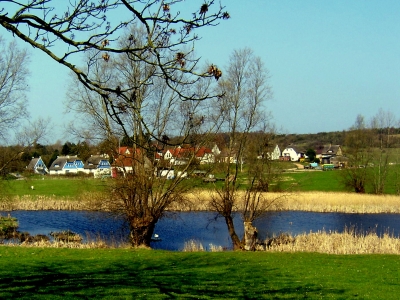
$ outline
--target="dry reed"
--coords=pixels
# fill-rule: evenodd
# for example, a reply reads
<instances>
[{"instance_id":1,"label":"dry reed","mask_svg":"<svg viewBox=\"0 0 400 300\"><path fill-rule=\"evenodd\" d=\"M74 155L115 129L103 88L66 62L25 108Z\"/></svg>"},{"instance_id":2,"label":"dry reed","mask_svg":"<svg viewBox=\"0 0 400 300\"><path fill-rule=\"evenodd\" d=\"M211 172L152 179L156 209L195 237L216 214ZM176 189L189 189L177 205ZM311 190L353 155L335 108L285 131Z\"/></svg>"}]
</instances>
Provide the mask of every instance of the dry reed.
<instances>
[{"instance_id":1,"label":"dry reed","mask_svg":"<svg viewBox=\"0 0 400 300\"><path fill-rule=\"evenodd\" d=\"M296 193L263 193L264 201L274 202L269 208L270 211L301 211L324 212L359 213L400 213L400 196L392 195L376 195L348 193L308 192L300 192ZM198 191L198 192L186 195L187 202L184 207L180 207L184 210L209 210L209 204L212 198L212 192L206 191ZM240 210L241 204L239 200L235 209ZM238 193L238 198L243 199L243 194Z\"/></svg>"},{"instance_id":2,"label":"dry reed","mask_svg":"<svg viewBox=\"0 0 400 300\"><path fill-rule=\"evenodd\" d=\"M204 247L203 247L202 243L192 239L193 240L186 241L184 244L183 252L201 252L205 251Z\"/></svg>"},{"instance_id":3,"label":"dry reed","mask_svg":"<svg viewBox=\"0 0 400 300\"><path fill-rule=\"evenodd\" d=\"M95 241L84 243L73 242L55 241L50 241L40 240L42 241L30 242L14 243L12 242L4 244L1 245L3 246L18 247L29 247L54 248L67 248L86 249L109 248L113 248L103 241Z\"/></svg>"},{"instance_id":4,"label":"dry reed","mask_svg":"<svg viewBox=\"0 0 400 300\"><path fill-rule=\"evenodd\" d=\"M330 212L353 213L400 213L400 196L390 195L376 195L366 194L346 193L306 192L302 193L296 193L289 195L283 203L282 210L293 210L320 212Z\"/></svg>"},{"instance_id":5,"label":"dry reed","mask_svg":"<svg viewBox=\"0 0 400 300\"><path fill-rule=\"evenodd\" d=\"M192 239L184 243L183 253L184 252L202 252L206 251L206 250L202 243L196 240ZM224 251L224 248L222 246L212 245L214 244L209 244L209 251L212 252L220 252Z\"/></svg>"},{"instance_id":6,"label":"dry reed","mask_svg":"<svg viewBox=\"0 0 400 300\"><path fill-rule=\"evenodd\" d=\"M266 248L266 251L281 252L314 252L330 254L400 254L400 239L385 233L381 238L375 233L369 233L365 234L357 233L351 230L346 230L343 233L319 231L315 233L311 232L307 234L305 233L292 238L291 242L285 243L275 243Z\"/></svg>"},{"instance_id":7,"label":"dry reed","mask_svg":"<svg viewBox=\"0 0 400 300\"><path fill-rule=\"evenodd\" d=\"M274 204L269 207L269 211L301 211L324 212L359 213L400 213L400 196L390 195L378 195L347 193L305 192L297 193L263 193L264 200ZM112 209L110 205L115 202L105 199L105 195L97 193L85 193L78 198L38 196L34 198L30 196L24 196L11 198L0 201L0 211L25 210L85 210L108 211ZM172 211L210 211L210 202L213 196L212 192L203 190L185 194L182 201L173 203L168 209ZM244 199L243 193L238 193L238 200L235 209L240 210L242 206L240 199Z\"/></svg>"}]
</instances>

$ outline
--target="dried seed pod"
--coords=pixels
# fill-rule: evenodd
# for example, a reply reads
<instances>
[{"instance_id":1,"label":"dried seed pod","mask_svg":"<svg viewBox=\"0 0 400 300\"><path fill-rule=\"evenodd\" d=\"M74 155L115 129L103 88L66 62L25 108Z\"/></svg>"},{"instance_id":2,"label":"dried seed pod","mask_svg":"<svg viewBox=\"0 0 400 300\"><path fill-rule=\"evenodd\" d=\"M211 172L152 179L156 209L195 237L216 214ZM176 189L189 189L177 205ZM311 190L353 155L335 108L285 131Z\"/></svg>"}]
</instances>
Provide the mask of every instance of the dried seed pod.
<instances>
[{"instance_id":1,"label":"dried seed pod","mask_svg":"<svg viewBox=\"0 0 400 300\"><path fill-rule=\"evenodd\" d=\"M222 71L218 69L217 68L214 74L214 78L218 81L218 80L222 75Z\"/></svg>"},{"instance_id":2,"label":"dried seed pod","mask_svg":"<svg viewBox=\"0 0 400 300\"><path fill-rule=\"evenodd\" d=\"M109 61L110 57L108 53L104 53L103 52L102 57L107 63Z\"/></svg>"},{"instance_id":3,"label":"dried seed pod","mask_svg":"<svg viewBox=\"0 0 400 300\"><path fill-rule=\"evenodd\" d=\"M207 10L208 12L208 3L207 5L206 3L202 5L200 9L200 13L201 15L204 14L202 15L206 14Z\"/></svg>"},{"instance_id":4,"label":"dried seed pod","mask_svg":"<svg viewBox=\"0 0 400 300\"><path fill-rule=\"evenodd\" d=\"M208 74L212 75L213 73L214 75L214 69L215 69L214 65L211 65L208 69Z\"/></svg>"},{"instance_id":5,"label":"dried seed pod","mask_svg":"<svg viewBox=\"0 0 400 300\"><path fill-rule=\"evenodd\" d=\"M185 26L184 29L185 29L187 34L189 34L191 31L193 27L191 24L189 24Z\"/></svg>"},{"instance_id":6,"label":"dried seed pod","mask_svg":"<svg viewBox=\"0 0 400 300\"><path fill-rule=\"evenodd\" d=\"M230 18L230 14L228 12L224 12L222 15L222 18L225 19L229 19Z\"/></svg>"},{"instance_id":7,"label":"dried seed pod","mask_svg":"<svg viewBox=\"0 0 400 300\"><path fill-rule=\"evenodd\" d=\"M106 46L109 45L109 40L106 39L101 42L101 43L104 48Z\"/></svg>"},{"instance_id":8,"label":"dried seed pod","mask_svg":"<svg viewBox=\"0 0 400 300\"><path fill-rule=\"evenodd\" d=\"M185 55L184 53L178 52L176 55L176 59L179 60L180 60L184 59Z\"/></svg>"}]
</instances>

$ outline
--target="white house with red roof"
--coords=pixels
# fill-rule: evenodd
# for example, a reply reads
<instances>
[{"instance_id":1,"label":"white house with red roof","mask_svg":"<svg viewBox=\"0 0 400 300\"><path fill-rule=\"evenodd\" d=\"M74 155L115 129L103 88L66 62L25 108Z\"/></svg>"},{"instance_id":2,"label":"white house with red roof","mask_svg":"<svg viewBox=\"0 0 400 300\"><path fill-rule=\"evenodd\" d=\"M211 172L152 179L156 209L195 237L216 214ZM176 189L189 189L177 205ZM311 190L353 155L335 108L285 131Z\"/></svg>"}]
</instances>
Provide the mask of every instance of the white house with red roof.
<instances>
[{"instance_id":1,"label":"white house with red roof","mask_svg":"<svg viewBox=\"0 0 400 300\"><path fill-rule=\"evenodd\" d=\"M194 158L198 160L200 164L215 163L215 156L211 149L204 147L197 148L193 147L183 147L179 146L176 148L166 149L163 156L164 160L170 161L170 165L183 165L187 164L190 160Z\"/></svg>"}]
</instances>

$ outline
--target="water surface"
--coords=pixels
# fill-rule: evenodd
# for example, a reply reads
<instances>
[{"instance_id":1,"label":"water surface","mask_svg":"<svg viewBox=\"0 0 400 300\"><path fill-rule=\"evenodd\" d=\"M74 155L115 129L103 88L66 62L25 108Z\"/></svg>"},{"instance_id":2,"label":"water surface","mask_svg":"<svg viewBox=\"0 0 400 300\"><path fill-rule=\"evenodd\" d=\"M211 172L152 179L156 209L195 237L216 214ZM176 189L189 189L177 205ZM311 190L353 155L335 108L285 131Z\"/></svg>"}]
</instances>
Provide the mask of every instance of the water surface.
<instances>
[{"instance_id":1,"label":"water surface","mask_svg":"<svg viewBox=\"0 0 400 300\"><path fill-rule=\"evenodd\" d=\"M283 233L288 233L295 235L311 231L315 232L320 230L341 232L346 228L352 228L360 232L374 231L379 235L386 233L399 237L400 233L400 214L355 214L333 213L321 213L294 211L278 212L269 213L254 223L258 230L260 239ZM19 231L28 232L32 235L41 234L48 234L53 231L71 230L80 234L87 239L95 239L99 237L109 242L119 243L126 240L128 233L127 225L122 217L117 217L109 213L101 212L71 211L13 211L8 213L19 220ZM169 213L156 224L155 233L159 235L161 241L152 243L152 248L171 250L182 250L186 241L193 239L202 243L206 249L211 244L231 249L231 241L223 218L217 218L215 213L209 212L179 212L177 213ZM243 235L243 224L239 216L235 216L234 221L239 236Z\"/></svg>"}]
</instances>

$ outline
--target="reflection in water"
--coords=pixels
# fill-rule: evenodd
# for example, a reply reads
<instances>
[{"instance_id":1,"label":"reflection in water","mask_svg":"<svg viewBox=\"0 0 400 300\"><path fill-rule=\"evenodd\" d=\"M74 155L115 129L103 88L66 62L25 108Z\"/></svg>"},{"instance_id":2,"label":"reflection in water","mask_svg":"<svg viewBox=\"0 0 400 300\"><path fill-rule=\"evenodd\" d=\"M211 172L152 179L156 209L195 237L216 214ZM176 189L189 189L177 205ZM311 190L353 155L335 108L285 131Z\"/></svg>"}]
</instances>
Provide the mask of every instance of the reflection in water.
<instances>
[{"instance_id":1,"label":"reflection in water","mask_svg":"<svg viewBox=\"0 0 400 300\"><path fill-rule=\"evenodd\" d=\"M354 214L332 213L319 213L291 211L289 212L272 212L255 222L260 238L264 238L284 232L295 235L311 231L315 232L319 230L342 232L347 227L351 227L361 232L373 231L380 235L387 232L397 237L400 233L400 214ZM11 211L11 215L19 220L19 231L28 232L32 235L41 234L48 234L52 231L70 230L92 239L99 237L109 242L120 242L126 240L128 230L123 218L114 216L110 213L100 212L70 211ZM210 212L181 212L177 213L168 213L156 226L155 231L162 240L151 244L154 249L182 250L186 241L193 239L202 243L204 247L208 248L210 244L227 248L231 248L231 243L225 223L223 218L215 218L215 214ZM237 215L234 219L239 237L243 234L243 223Z\"/></svg>"}]
</instances>

